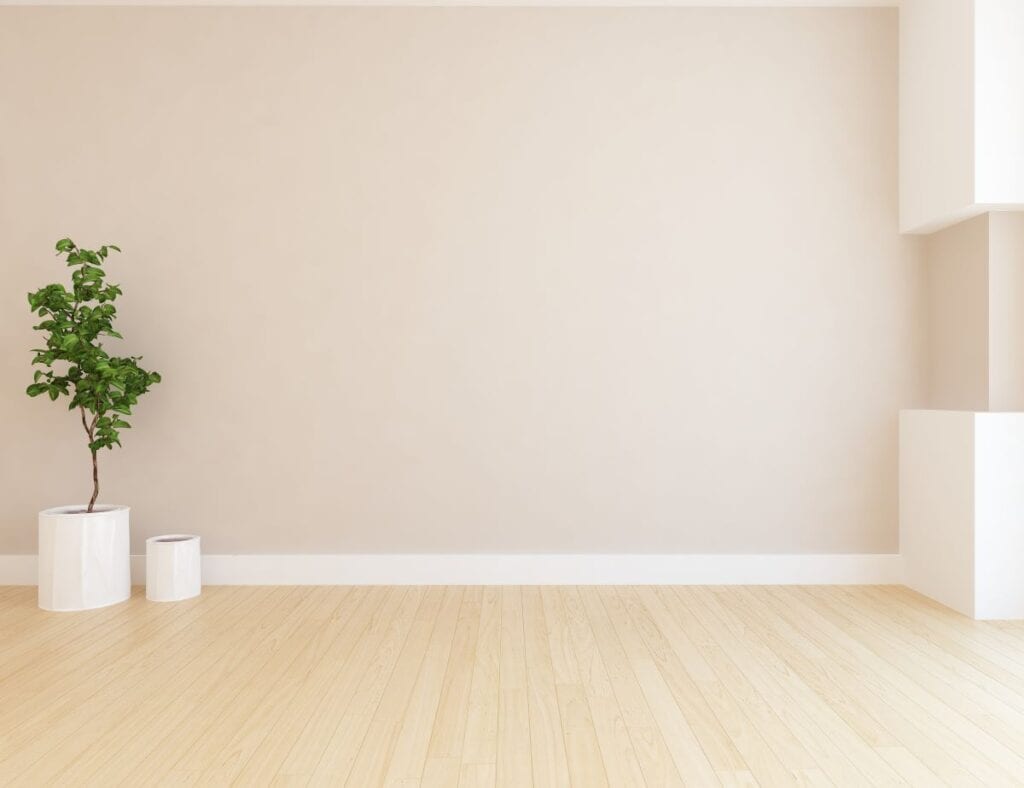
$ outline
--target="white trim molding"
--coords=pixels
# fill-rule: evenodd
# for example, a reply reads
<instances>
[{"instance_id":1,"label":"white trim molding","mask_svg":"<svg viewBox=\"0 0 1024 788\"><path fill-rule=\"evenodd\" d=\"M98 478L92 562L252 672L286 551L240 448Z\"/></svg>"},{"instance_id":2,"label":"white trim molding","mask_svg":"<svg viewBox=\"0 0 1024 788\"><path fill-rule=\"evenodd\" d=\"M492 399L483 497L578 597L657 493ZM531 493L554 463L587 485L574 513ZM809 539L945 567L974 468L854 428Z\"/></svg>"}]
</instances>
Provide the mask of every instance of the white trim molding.
<instances>
[{"instance_id":1,"label":"white trim molding","mask_svg":"<svg viewBox=\"0 0 1024 788\"><path fill-rule=\"evenodd\" d=\"M902 558L896 554L722 554L708 555L686 554L361 554L251 555L204 555L201 562L204 585L616 585L754 585L903 584ZM32 555L0 555L0 585L30 585L36 583L36 557ZM132 577L136 585L145 583L145 556L132 556Z\"/></svg>"}]
</instances>

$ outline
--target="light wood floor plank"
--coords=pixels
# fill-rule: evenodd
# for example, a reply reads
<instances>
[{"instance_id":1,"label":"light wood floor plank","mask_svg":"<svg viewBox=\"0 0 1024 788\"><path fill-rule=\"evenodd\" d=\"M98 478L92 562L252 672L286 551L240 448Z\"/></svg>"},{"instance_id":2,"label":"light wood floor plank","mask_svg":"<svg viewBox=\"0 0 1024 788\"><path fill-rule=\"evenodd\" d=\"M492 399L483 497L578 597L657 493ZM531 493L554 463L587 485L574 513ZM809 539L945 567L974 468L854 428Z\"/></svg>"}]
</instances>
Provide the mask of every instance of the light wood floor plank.
<instances>
[{"instance_id":1,"label":"light wood floor plank","mask_svg":"<svg viewBox=\"0 0 1024 788\"><path fill-rule=\"evenodd\" d=\"M935 745L935 741L928 736L929 725L914 725L900 712L901 704L881 687L848 670L846 666L834 663L826 658L815 663L785 646L790 640L805 639L806 629L799 631L774 617L776 630L770 638L776 650L809 685L817 687L825 702L849 723L886 761L905 780L918 776L923 771L931 771L931 779L962 784L971 782L969 773L962 769L955 757ZM773 618L771 609L756 595L748 593L743 598L750 610L750 615ZM930 764L931 768L922 767L922 758ZM909 770L904 767L917 763Z\"/></svg>"},{"instance_id":2,"label":"light wood floor plank","mask_svg":"<svg viewBox=\"0 0 1024 788\"><path fill-rule=\"evenodd\" d=\"M465 590L448 661L442 682L441 693L427 751L427 760L443 762L431 769L431 774L449 773L451 767L446 763L454 761L456 780L460 769L466 733L474 666L482 612L483 587L472 587ZM437 778L433 777L429 779L436 784Z\"/></svg>"},{"instance_id":3,"label":"light wood floor plank","mask_svg":"<svg viewBox=\"0 0 1024 788\"><path fill-rule=\"evenodd\" d=\"M459 588L448 588L415 683L408 701L403 708L394 710L395 720L398 724L396 740L393 749L381 764L385 785L417 784L422 778L444 686L444 680L451 655L465 591ZM356 785L373 784L372 782L360 782Z\"/></svg>"},{"instance_id":4,"label":"light wood floor plank","mask_svg":"<svg viewBox=\"0 0 1024 788\"><path fill-rule=\"evenodd\" d=\"M304 730L311 714L339 681L340 676L357 644L368 635L375 617L382 608L388 596L388 589L383 587L355 589L354 600L359 605L349 616L347 609L333 618L327 628L338 631L323 657L284 704L277 708L275 719L264 726L265 739L232 778L241 785L265 785L271 783Z\"/></svg>"},{"instance_id":5,"label":"light wood floor plank","mask_svg":"<svg viewBox=\"0 0 1024 788\"><path fill-rule=\"evenodd\" d=\"M692 645L685 633L665 611L650 598L650 608L643 603L633 589L619 589L637 625L682 709L695 709L689 715L696 731L714 731L715 727L707 723L703 705L696 704L691 696L701 697L715 716L728 737L731 747L723 754L738 763L731 766L722 762L722 755L714 757L709 745L716 741L708 735L698 736L717 771L726 772L749 770L757 780L777 784L797 784L797 770L816 767L814 761L795 739L784 734L785 729L763 703L758 694L742 681L742 675L733 675L731 683L718 678L693 680L676 653L674 644L681 643L688 649ZM784 763L778 753L784 754L790 763ZM770 746L769 741L774 741L777 747Z\"/></svg>"},{"instance_id":6,"label":"light wood floor plank","mask_svg":"<svg viewBox=\"0 0 1024 788\"><path fill-rule=\"evenodd\" d=\"M482 594L480 621L473 664L462 757L463 764L473 767L460 769L460 784L479 785L489 782L493 786L496 781L500 663L501 588L491 586L485 588Z\"/></svg>"},{"instance_id":7,"label":"light wood floor plank","mask_svg":"<svg viewBox=\"0 0 1024 788\"><path fill-rule=\"evenodd\" d=\"M781 660L756 639L737 637L722 619L704 606L692 601L693 591L681 596L668 587L651 590L684 629L708 665L725 676L739 673L764 700L768 708L823 769L826 775L839 785L856 785L865 779L834 739L842 740L849 731L841 730L839 735L827 735L831 720L826 722L824 729L818 716L820 705L808 688L788 671Z\"/></svg>"},{"instance_id":8,"label":"light wood floor plank","mask_svg":"<svg viewBox=\"0 0 1024 788\"><path fill-rule=\"evenodd\" d=\"M934 619L913 605L888 593L886 589L869 587L861 590L862 598L881 614L885 615L894 624L928 642L932 646L957 658L1014 691L1019 697L1024 697L1024 667L1015 661L1006 657L1002 653L974 640L964 641L956 624ZM1024 652L1024 642L1020 648Z\"/></svg>"},{"instance_id":9,"label":"light wood floor plank","mask_svg":"<svg viewBox=\"0 0 1024 788\"><path fill-rule=\"evenodd\" d=\"M321 588L300 588L290 590L281 605L277 605L241 638L240 645L216 656L216 662L202 668L190 683L187 677L183 685L170 685L174 690L172 701L157 713L155 725L165 735L151 742L151 748L138 759L130 759L134 764L125 779L135 784L170 783L172 774L181 779L191 770L179 760L197 741L211 732L218 716L229 709L234 699L250 682L259 681L260 670L291 642L291 637L301 624L302 617L314 611L326 592Z\"/></svg>"},{"instance_id":10,"label":"light wood floor plank","mask_svg":"<svg viewBox=\"0 0 1024 788\"><path fill-rule=\"evenodd\" d=\"M994 661L974 649L965 647L958 641L930 629L914 618L906 614L904 606L885 603L870 593L863 592L859 594L846 594L832 597L841 603L850 604L867 617L876 619L879 626L894 637L904 640L920 652L940 661L962 679L975 685L1020 712L1024 712L1024 672L1012 664L1007 667L996 651Z\"/></svg>"},{"instance_id":11,"label":"light wood floor plank","mask_svg":"<svg viewBox=\"0 0 1024 788\"><path fill-rule=\"evenodd\" d=\"M719 598L723 607L741 621L798 674L807 686L868 745L872 747L897 746L900 742L881 721L866 708L856 694L850 693L839 676L829 670L830 666L825 656L812 639L805 637L801 632L784 621L764 616L762 603L756 594L743 588L735 597Z\"/></svg>"},{"instance_id":12,"label":"light wood floor plank","mask_svg":"<svg viewBox=\"0 0 1024 788\"><path fill-rule=\"evenodd\" d=\"M664 677L614 588L602 586L595 591L603 604L653 716L665 736L666 745L683 780L709 786L716 785L718 780L714 767L695 730L697 726L715 746L712 750L719 757L743 765L742 757L722 754L724 733L719 724L705 704L697 702L696 695L684 697L683 707ZM688 719L684 709L689 709L695 720Z\"/></svg>"},{"instance_id":13,"label":"light wood floor plank","mask_svg":"<svg viewBox=\"0 0 1024 788\"><path fill-rule=\"evenodd\" d=\"M709 786L1024 785L1024 622L974 622L900 587L486 587L213 587L189 603L148 603L138 588L126 604L80 614L50 614L35 608L35 588L0 587L0 786L300 785L405 786Z\"/></svg>"},{"instance_id":14,"label":"light wood floor plank","mask_svg":"<svg viewBox=\"0 0 1024 788\"><path fill-rule=\"evenodd\" d=\"M573 786L593 786L597 788L608 785L607 774L589 700L582 681L572 641L572 635L564 607L555 589L549 587L537 589L545 622L548 650L565 745L569 779Z\"/></svg>"},{"instance_id":15,"label":"light wood floor plank","mask_svg":"<svg viewBox=\"0 0 1024 788\"><path fill-rule=\"evenodd\" d=\"M390 751L396 734L399 716L398 709L407 699L407 693L415 680L444 596L444 588L417 589L418 604L409 625L402 627L400 637L384 641L365 672L356 678L357 686L348 708L336 723L335 730L311 776L312 783L343 785L358 764L360 771L380 768L379 755Z\"/></svg>"},{"instance_id":16,"label":"light wood floor plank","mask_svg":"<svg viewBox=\"0 0 1024 788\"><path fill-rule=\"evenodd\" d=\"M261 737L261 701L267 701L272 713L281 708L286 697L278 687L279 683L288 689L287 675L293 671L300 677L308 668L303 661L307 659L317 660L322 647L319 641L334 613L343 608L350 589L329 589L310 600L310 606L296 615L298 625L259 670L259 683L245 681L226 707L212 712L208 732L183 750L169 776L172 782L192 784L211 781L215 784L226 784L228 775L248 759Z\"/></svg>"},{"instance_id":17,"label":"light wood floor plank","mask_svg":"<svg viewBox=\"0 0 1024 788\"><path fill-rule=\"evenodd\" d=\"M402 649L380 693L370 693L378 699L366 724L352 716L351 730L364 733L361 737L350 737L345 733L333 740L312 779L316 783L346 784L354 786L383 785L388 774L389 765L393 765L402 777L416 758L416 747L421 744L424 757L435 711L441 676L428 677L427 686L418 693L426 665L439 674L446 663L461 596L462 589L433 587L427 590ZM422 760L413 766L417 782L422 771ZM370 711L368 707L361 711L363 717ZM344 721L338 732L347 727ZM410 707L413 713L407 717Z\"/></svg>"},{"instance_id":18,"label":"light wood floor plank","mask_svg":"<svg viewBox=\"0 0 1024 788\"><path fill-rule=\"evenodd\" d=\"M7 758L6 745L3 750L5 767L20 771L26 784L47 784L59 775L61 780L69 781L79 769L88 774L92 746L108 740L110 732L123 725L126 719L138 721L140 709L137 699L139 693L151 691L154 672L169 681L191 661L191 655L213 643L232 614L249 594L248 589L231 589L232 593L212 595L205 605L190 604L191 615L175 620L176 626L151 634L145 646L122 656L107 666L108 670L93 676L62 695L56 703L45 705L33 719L22 724L4 742L16 748L16 755ZM47 757L52 750L58 757ZM32 767L21 766L33 761Z\"/></svg>"},{"instance_id":19,"label":"light wood floor plank","mask_svg":"<svg viewBox=\"0 0 1024 788\"><path fill-rule=\"evenodd\" d=\"M37 588L33 586L2 586L0 590L0 635L4 636L15 633L20 622L31 622L38 626L44 622L37 604L38 595ZM0 642L7 642L5 637Z\"/></svg>"},{"instance_id":20,"label":"light wood floor plank","mask_svg":"<svg viewBox=\"0 0 1024 788\"><path fill-rule=\"evenodd\" d=\"M933 677L969 701L972 717L999 720L1002 724L991 726L990 733L1016 751L1024 753L1024 714L1019 710L1024 700L1009 687L991 679L965 662L945 651L935 648L926 640L918 637L914 632L881 620L873 607L865 609L860 596L839 594L828 588L821 598L832 608L840 611L852 622L878 638L884 649L891 654L893 649L900 654L900 663L905 668L915 663L922 667Z\"/></svg>"},{"instance_id":21,"label":"light wood floor plank","mask_svg":"<svg viewBox=\"0 0 1024 788\"><path fill-rule=\"evenodd\" d=\"M502 588L499 652L498 715L496 782L498 786L527 786L533 784L533 754L531 749L529 709L522 600L522 589L515 587Z\"/></svg>"},{"instance_id":22,"label":"light wood floor plank","mask_svg":"<svg viewBox=\"0 0 1024 788\"><path fill-rule=\"evenodd\" d=\"M701 674L705 664L713 671L714 677L698 676L691 680L712 706L756 779L775 780L770 774L781 766L786 771L776 778L780 781L797 781L800 771L818 769L818 763L771 709L760 694L732 662L713 651L714 667L701 657ZM648 633L655 650L662 655L661 660L667 665L674 665L674 672L687 671L677 653L695 651L696 647L656 594L650 589L645 589L642 594L626 587L620 592L632 601L631 608L648 617L650 623L640 629Z\"/></svg>"},{"instance_id":23,"label":"light wood floor plank","mask_svg":"<svg viewBox=\"0 0 1024 788\"><path fill-rule=\"evenodd\" d=\"M898 688L872 670L865 670L857 659L846 661L849 645L837 641L834 632L821 631L813 618L797 615L795 619L802 635L818 643L830 658L815 670L825 670L827 677L845 693L845 704L855 704L890 732L899 741L901 746L913 754L944 781L952 785L982 785L981 780L964 767L963 763L974 763L976 771L983 761L985 774L995 785L1004 777L993 765L983 760L975 750L952 735L942 722L924 713L899 692ZM790 614L789 609L774 611L769 609L766 614L778 619ZM874 749L883 755L895 748L882 746ZM896 771L892 757L884 758Z\"/></svg>"},{"instance_id":24,"label":"light wood floor plank","mask_svg":"<svg viewBox=\"0 0 1024 788\"><path fill-rule=\"evenodd\" d=\"M288 728L270 760L260 765L258 754L244 769L240 779L260 774L265 781L267 775L273 774L273 784L304 784L309 781L362 679L371 680L368 671L382 643L387 643L385 651L396 651L404 641L406 630L420 601L419 591L399 587L388 589L384 601L371 615L365 626L358 628L358 640L340 653L327 672L327 679L318 697L311 703L293 714L294 725Z\"/></svg>"},{"instance_id":25,"label":"light wood floor plank","mask_svg":"<svg viewBox=\"0 0 1024 788\"><path fill-rule=\"evenodd\" d=\"M46 617L59 616L38 631L12 635L9 646L0 657L0 690L9 701L2 711L11 713L23 695L33 693L50 668L60 665L66 675L80 666L91 669L96 667L95 655L99 649L107 653L113 649L131 647L130 636L141 633L150 622L172 619L184 613L180 607L166 606L155 607L145 602L144 596L137 594L121 605L73 614L44 613Z\"/></svg>"},{"instance_id":26,"label":"light wood floor plank","mask_svg":"<svg viewBox=\"0 0 1024 788\"><path fill-rule=\"evenodd\" d=\"M1009 724L1018 724L1019 716L994 700L985 699L966 682L956 687L938 665L926 659L916 659L904 648L858 622L849 610L840 610L831 604L827 593L808 598L807 602L826 619L856 634L859 640L885 664L900 675L906 688L920 704L937 716L941 714L956 723L958 733L966 738L975 749L1012 776L1024 774L1024 751L1016 751L1004 742L1017 739L1019 731L998 725L997 721L1010 720Z\"/></svg>"},{"instance_id":27,"label":"light wood floor plank","mask_svg":"<svg viewBox=\"0 0 1024 788\"><path fill-rule=\"evenodd\" d=\"M232 783L251 759L261 751L270 750L275 725L296 698L309 698L306 688L322 686L318 674L336 645L336 641L348 631L350 626L366 616L367 600L375 601L370 588L338 589L326 599L318 614L309 615L293 638L298 648L292 650L290 663L284 661L275 681L268 670L264 670L260 686L248 687L245 695L235 699L230 710L231 716L219 718L215 726L226 734L204 739L196 753L194 771L200 772L197 782L204 785L226 785Z\"/></svg>"},{"instance_id":28,"label":"light wood floor plank","mask_svg":"<svg viewBox=\"0 0 1024 788\"><path fill-rule=\"evenodd\" d=\"M4 678L12 672L13 663L9 662L14 653L34 650L39 643L57 644L62 647L70 644L73 637L86 637L93 633L107 621L114 620L124 623L122 607L141 607L145 604L143 589L135 589L130 600L124 604L77 613L72 616L63 613L39 610L35 597L19 597L15 603L17 613L4 629L4 637L0 642L0 659L4 660L0 678ZM108 639L113 633L113 628L103 627Z\"/></svg>"},{"instance_id":29,"label":"light wood floor plank","mask_svg":"<svg viewBox=\"0 0 1024 788\"><path fill-rule=\"evenodd\" d=\"M952 765L944 765L940 753L929 747L929 741L952 754L980 783L993 785L1006 784L1008 774L985 755L989 739L967 720L880 658L865 644L858 639L855 631L848 631L838 622L820 614L810 594L797 594L788 589L783 595L769 590L765 595L774 601L772 608L778 616L822 646L835 664L867 686L900 716L893 718L893 729L903 745L915 753L944 779L961 783L965 778L954 770ZM909 721L913 727L899 727L900 718Z\"/></svg>"},{"instance_id":30,"label":"light wood floor plank","mask_svg":"<svg viewBox=\"0 0 1024 788\"><path fill-rule=\"evenodd\" d=\"M83 775L82 782L88 782L88 777L99 771L114 784L157 747L165 731L160 716L205 672L212 672L236 646L244 644L247 633L254 640L258 638L259 619L252 616L250 605L257 607L265 615L271 615L280 605L289 603L293 595L257 588L253 589L236 589L235 601L213 617L191 618L191 624L180 638L181 649L157 650L150 672L143 670L144 678L129 688L124 698L131 711L110 714L107 728L103 728L104 718L97 716L97 729L87 728L91 734L100 733L104 735L86 737L87 748L79 755L65 762L65 770L58 776L61 781L68 775ZM84 711L97 715L99 710L108 711L100 695L98 705L82 704ZM144 669L147 663L144 652L135 655L138 665ZM62 742L58 754L75 751ZM148 730L148 736L138 737L133 734L139 730ZM132 657L131 653L123 658L125 665L131 665ZM154 687L153 675L162 677Z\"/></svg>"},{"instance_id":31,"label":"light wood floor plank","mask_svg":"<svg viewBox=\"0 0 1024 788\"><path fill-rule=\"evenodd\" d=\"M535 785L569 787L570 783L564 730L551 656L547 623L539 590L535 587L522 588L524 632L524 648L527 680L533 777Z\"/></svg>"},{"instance_id":32,"label":"light wood floor plank","mask_svg":"<svg viewBox=\"0 0 1024 788\"><path fill-rule=\"evenodd\" d=\"M790 665L729 609L722 605L722 600L708 589L687 589L677 593L688 609L699 617L702 624L710 629L718 642L732 654L742 655L745 650L749 654L741 666L748 676L762 676L759 688L763 692L773 693L772 681L782 687L783 697L776 696L773 708L779 716L790 715L788 723L794 730L804 730L800 742L818 746L824 757L816 757L818 762L843 771L848 785L866 781L872 784L891 784L899 780L891 768L793 669ZM849 760L860 776L850 775L843 760ZM818 736L811 735L812 730L820 731ZM762 668L767 671L767 676L761 675Z\"/></svg>"},{"instance_id":33,"label":"light wood floor plank","mask_svg":"<svg viewBox=\"0 0 1024 788\"><path fill-rule=\"evenodd\" d=\"M587 701L605 773L611 786L641 786L646 784L628 728L600 653L580 596L576 589L544 589L544 594L553 616L564 615L576 663L576 670L568 666L565 673L571 678L577 672Z\"/></svg>"},{"instance_id":34,"label":"light wood floor plank","mask_svg":"<svg viewBox=\"0 0 1024 788\"><path fill-rule=\"evenodd\" d=\"M1007 627L1001 626L996 622L973 621L931 599L904 587L897 586L888 589L896 604L904 601L926 617L939 624L951 624L959 639L971 646L981 647L1001 653L1015 666L1017 671L1024 672L1024 626L1019 626L1022 622L1012 623Z\"/></svg>"},{"instance_id":35,"label":"light wood floor plank","mask_svg":"<svg viewBox=\"0 0 1024 788\"><path fill-rule=\"evenodd\" d=\"M576 592L581 599L599 653L601 657L641 769L647 785L662 786L682 785L683 780L665 738L675 735L673 731L663 731L656 720L627 653L619 641L615 628L595 590L583 589Z\"/></svg>"}]
</instances>

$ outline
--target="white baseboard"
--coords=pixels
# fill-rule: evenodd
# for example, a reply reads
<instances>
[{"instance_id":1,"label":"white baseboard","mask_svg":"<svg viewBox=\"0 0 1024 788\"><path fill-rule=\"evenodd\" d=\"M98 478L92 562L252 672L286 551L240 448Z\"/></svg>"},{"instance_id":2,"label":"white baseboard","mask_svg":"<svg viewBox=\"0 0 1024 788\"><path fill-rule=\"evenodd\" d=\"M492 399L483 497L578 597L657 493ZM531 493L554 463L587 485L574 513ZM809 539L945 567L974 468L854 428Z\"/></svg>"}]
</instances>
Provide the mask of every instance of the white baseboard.
<instances>
[{"instance_id":1,"label":"white baseboard","mask_svg":"<svg viewBox=\"0 0 1024 788\"><path fill-rule=\"evenodd\" d=\"M632 554L378 554L254 555L205 555L202 562L203 582L208 585L520 585L600 585L623 584L736 585L899 584L903 583L902 558L897 554L762 554L758 555ZM36 583L36 557L32 555L0 555L0 585L30 585ZM133 583L144 584L145 556L132 556Z\"/></svg>"}]
</instances>

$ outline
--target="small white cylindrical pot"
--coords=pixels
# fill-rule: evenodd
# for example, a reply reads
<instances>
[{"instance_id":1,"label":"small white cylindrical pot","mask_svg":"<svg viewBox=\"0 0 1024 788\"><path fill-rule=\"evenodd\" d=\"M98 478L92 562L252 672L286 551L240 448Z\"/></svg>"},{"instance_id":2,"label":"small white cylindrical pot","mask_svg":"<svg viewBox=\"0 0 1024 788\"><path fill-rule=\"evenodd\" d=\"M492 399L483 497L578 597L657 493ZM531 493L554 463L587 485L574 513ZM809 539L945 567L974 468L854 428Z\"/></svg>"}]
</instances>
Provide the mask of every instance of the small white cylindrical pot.
<instances>
[{"instance_id":1,"label":"small white cylindrical pot","mask_svg":"<svg viewBox=\"0 0 1024 788\"><path fill-rule=\"evenodd\" d=\"M176 534L148 538L146 544L146 599L159 602L178 601L198 596L201 591L201 557L199 536Z\"/></svg>"},{"instance_id":2,"label":"small white cylindrical pot","mask_svg":"<svg viewBox=\"0 0 1024 788\"><path fill-rule=\"evenodd\" d=\"M52 508L40 512L38 519L38 606L49 611L78 611L104 607L127 600L131 593L129 541L129 506L96 506L90 514L85 505Z\"/></svg>"}]
</instances>

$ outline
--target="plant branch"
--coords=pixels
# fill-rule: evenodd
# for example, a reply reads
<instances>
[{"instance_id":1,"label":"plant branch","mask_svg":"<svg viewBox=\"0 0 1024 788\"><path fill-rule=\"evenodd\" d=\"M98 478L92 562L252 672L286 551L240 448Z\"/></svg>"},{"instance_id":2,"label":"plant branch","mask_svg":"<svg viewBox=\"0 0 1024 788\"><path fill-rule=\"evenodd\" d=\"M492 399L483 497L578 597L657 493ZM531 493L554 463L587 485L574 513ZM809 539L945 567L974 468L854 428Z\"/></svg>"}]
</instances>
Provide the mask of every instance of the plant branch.
<instances>
[{"instance_id":1,"label":"plant branch","mask_svg":"<svg viewBox=\"0 0 1024 788\"><path fill-rule=\"evenodd\" d=\"M93 492L87 508L88 513L92 512L99 493L98 468L97 451L90 446L92 466ZM94 439L95 428L98 418L98 414L94 414L93 419L87 424L84 405L79 407L82 425L88 437L91 445Z\"/></svg>"},{"instance_id":2,"label":"plant branch","mask_svg":"<svg viewBox=\"0 0 1024 788\"><path fill-rule=\"evenodd\" d=\"M80 248L69 238L61 238L55 245L57 255L64 255L68 267L72 267L70 291L64 284L52 283L27 294L30 311L43 319L33 328L46 334L45 347L34 350L33 364L43 365L44 370L35 370L32 383L27 386L26 393L31 398L46 394L54 402L62 395L72 397L72 409L78 405L83 430L87 435L92 464L93 490L88 511L92 511L99 493L97 456L100 449L120 446L119 430L131 426L116 414L129 415L138 398L161 380L159 373L145 370L137 364L141 357L112 357L105 351L101 336L123 337L112 327L116 309L113 302L121 295L120 287L106 281L104 266L110 250L121 252L114 244L103 245L96 251ZM54 369L54 363L69 364L67 368Z\"/></svg>"},{"instance_id":3,"label":"plant branch","mask_svg":"<svg viewBox=\"0 0 1024 788\"><path fill-rule=\"evenodd\" d=\"M92 513L96 501L98 497L99 491L97 452L93 449L91 453L92 463L93 491L87 510L88 513Z\"/></svg>"}]
</instances>

